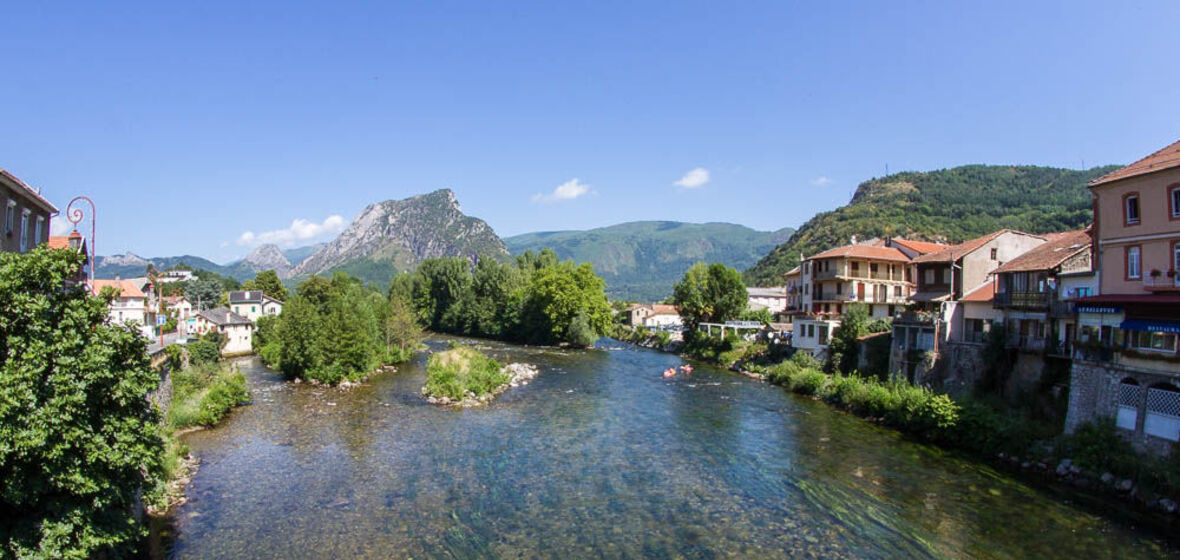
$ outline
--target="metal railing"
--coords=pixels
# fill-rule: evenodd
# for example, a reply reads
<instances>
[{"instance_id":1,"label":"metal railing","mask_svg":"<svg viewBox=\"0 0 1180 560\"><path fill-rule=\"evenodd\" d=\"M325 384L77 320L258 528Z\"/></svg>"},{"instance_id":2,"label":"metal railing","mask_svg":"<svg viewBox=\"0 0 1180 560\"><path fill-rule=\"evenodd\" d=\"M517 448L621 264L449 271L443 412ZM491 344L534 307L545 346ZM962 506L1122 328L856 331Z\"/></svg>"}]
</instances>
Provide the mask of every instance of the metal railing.
<instances>
[{"instance_id":1,"label":"metal railing","mask_svg":"<svg viewBox=\"0 0 1180 560\"><path fill-rule=\"evenodd\" d=\"M994 302L994 307L1008 307L1026 309L1047 309L1052 299L1052 292L996 292Z\"/></svg>"}]
</instances>

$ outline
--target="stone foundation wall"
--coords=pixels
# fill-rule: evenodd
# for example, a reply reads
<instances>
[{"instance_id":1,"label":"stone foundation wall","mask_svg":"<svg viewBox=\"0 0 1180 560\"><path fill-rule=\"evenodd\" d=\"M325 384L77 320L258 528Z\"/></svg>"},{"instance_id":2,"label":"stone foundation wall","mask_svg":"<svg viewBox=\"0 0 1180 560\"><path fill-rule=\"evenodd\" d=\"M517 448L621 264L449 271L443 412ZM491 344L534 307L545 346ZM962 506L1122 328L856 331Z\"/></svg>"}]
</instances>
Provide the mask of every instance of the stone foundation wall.
<instances>
[{"instance_id":1,"label":"stone foundation wall","mask_svg":"<svg viewBox=\"0 0 1180 560\"><path fill-rule=\"evenodd\" d=\"M1142 387L1149 387L1158 383L1176 383L1176 377L1167 373L1143 371L1105 362L1093 362L1075 359L1071 368L1071 381L1068 410L1065 425L1065 433L1072 433L1083 424L1105 417L1116 417L1119 385L1124 378L1132 378ZM1120 430L1123 435L1138 447L1162 455L1170 454L1175 444L1168 440L1145 434L1143 430L1144 410L1141 402L1136 431Z\"/></svg>"}]
</instances>

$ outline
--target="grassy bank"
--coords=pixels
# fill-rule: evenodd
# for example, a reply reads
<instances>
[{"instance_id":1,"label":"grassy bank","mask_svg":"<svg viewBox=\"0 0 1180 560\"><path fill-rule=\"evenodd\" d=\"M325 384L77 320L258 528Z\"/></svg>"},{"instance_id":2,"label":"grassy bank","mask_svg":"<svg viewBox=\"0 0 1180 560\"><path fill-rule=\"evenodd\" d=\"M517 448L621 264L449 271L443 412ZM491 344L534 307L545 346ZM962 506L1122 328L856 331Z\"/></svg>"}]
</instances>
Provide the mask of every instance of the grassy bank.
<instances>
[{"instance_id":1,"label":"grassy bank","mask_svg":"<svg viewBox=\"0 0 1180 560\"><path fill-rule=\"evenodd\" d=\"M171 375L172 381L172 399L161 429L161 436L165 443L162 460L163 476L158 486L146 494L145 500L154 513L161 513L183 500L184 489L195 463L189 455L189 449L176 435L183 430L198 427L211 427L220 421L229 411L250 399L244 374L234 369L228 364L216 362L207 362L174 371Z\"/></svg>"},{"instance_id":2,"label":"grassy bank","mask_svg":"<svg viewBox=\"0 0 1180 560\"><path fill-rule=\"evenodd\" d=\"M428 397L444 398L455 401L486 396L509 381L509 375L503 371L500 363L472 348L453 344L449 350L432 354L427 363L427 380L424 392Z\"/></svg>"},{"instance_id":3,"label":"grassy bank","mask_svg":"<svg viewBox=\"0 0 1180 560\"><path fill-rule=\"evenodd\" d=\"M1112 422L1084 425L1072 435L1060 434L1059 426L1048 426L1014 410L1000 408L979 400L958 399L901 381L885 381L853 375L827 374L821 371L819 363L804 353L798 353L791 359L765 369L767 380L799 394L812 396L833 405L891 427L922 441L966 452L988 461L1003 460L1024 468L1079 481L1078 486L1094 487L1129 493L1134 489L1134 498L1147 505L1155 505L1161 497L1180 497L1180 453L1165 459L1139 452L1118 434Z\"/></svg>"}]
</instances>

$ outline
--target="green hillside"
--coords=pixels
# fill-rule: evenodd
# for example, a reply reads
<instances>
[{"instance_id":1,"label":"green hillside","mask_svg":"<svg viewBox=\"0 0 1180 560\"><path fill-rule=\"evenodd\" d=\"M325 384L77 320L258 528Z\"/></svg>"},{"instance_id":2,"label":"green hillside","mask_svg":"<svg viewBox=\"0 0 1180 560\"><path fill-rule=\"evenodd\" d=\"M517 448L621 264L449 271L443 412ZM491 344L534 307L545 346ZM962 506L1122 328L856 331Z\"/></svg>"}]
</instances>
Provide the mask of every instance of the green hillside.
<instances>
[{"instance_id":1,"label":"green hillside","mask_svg":"<svg viewBox=\"0 0 1180 560\"><path fill-rule=\"evenodd\" d=\"M818 214L806 223L786 242L778 246L744 274L749 285L771 285L781 283L781 276L798 263L800 253L810 254L848 243L852 235L862 239L898 236L921 240L956 243L1003 228L1042 233L1081 228L1092 221L1090 196L1085 185L1119 166L1107 166L1081 171L1047 167L971 165L928 172L904 172L862 183L849 204L832 211Z\"/></svg>"},{"instance_id":2,"label":"green hillside","mask_svg":"<svg viewBox=\"0 0 1180 560\"><path fill-rule=\"evenodd\" d=\"M662 221L641 221L588 230L530 233L503 239L512 255L551 247L560 258L593 263L597 273L606 280L608 293L612 298L648 301L660 300L670 295L672 286L692 264L700 261L721 262L741 270L751 265L777 244L786 240L794 230L787 228L774 232L761 232L740 225L725 223L698 224Z\"/></svg>"}]
</instances>

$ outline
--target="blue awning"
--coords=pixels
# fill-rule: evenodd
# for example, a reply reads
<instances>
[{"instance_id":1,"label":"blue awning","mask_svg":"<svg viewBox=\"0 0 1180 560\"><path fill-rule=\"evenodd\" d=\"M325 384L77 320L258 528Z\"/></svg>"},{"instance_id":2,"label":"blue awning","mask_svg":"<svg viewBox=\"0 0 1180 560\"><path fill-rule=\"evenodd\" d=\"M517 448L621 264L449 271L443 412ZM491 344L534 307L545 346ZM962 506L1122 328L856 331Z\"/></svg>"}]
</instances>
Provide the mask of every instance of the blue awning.
<instances>
[{"instance_id":1,"label":"blue awning","mask_svg":"<svg viewBox=\"0 0 1180 560\"><path fill-rule=\"evenodd\" d=\"M1176 334L1180 334L1180 322L1163 320L1139 319L1127 319L1121 322L1119 328L1125 330L1139 331L1158 332Z\"/></svg>"}]
</instances>

